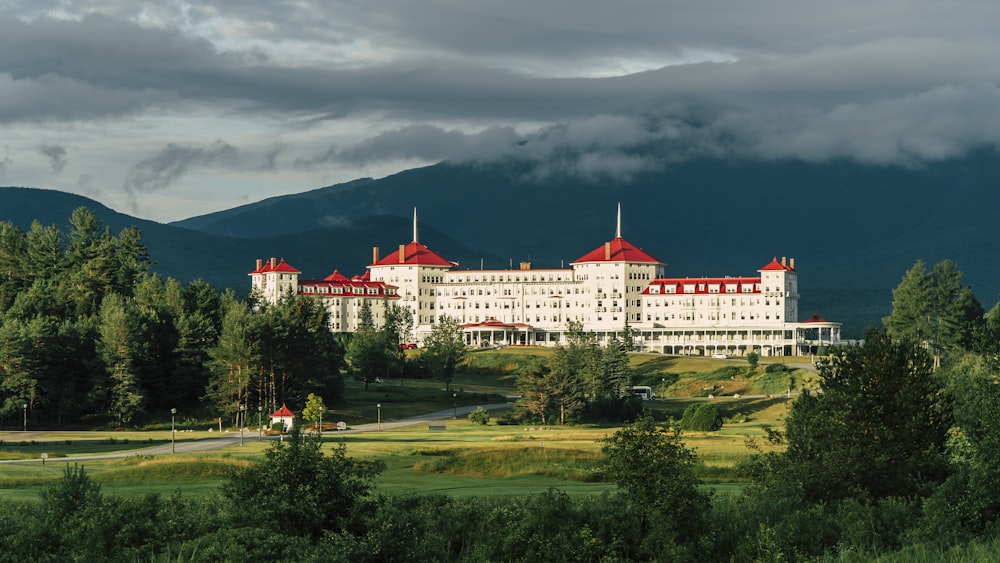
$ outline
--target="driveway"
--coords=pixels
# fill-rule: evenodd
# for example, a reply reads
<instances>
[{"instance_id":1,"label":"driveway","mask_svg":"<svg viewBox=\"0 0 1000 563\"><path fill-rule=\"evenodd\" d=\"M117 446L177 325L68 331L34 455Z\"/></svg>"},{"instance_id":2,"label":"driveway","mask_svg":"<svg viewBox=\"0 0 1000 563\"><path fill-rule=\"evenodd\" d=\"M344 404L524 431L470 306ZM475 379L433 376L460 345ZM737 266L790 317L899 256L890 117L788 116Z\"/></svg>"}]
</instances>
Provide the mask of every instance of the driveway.
<instances>
[{"instance_id":1,"label":"driveway","mask_svg":"<svg viewBox=\"0 0 1000 563\"><path fill-rule=\"evenodd\" d=\"M328 432L328 434L350 434L368 432L406 427L451 419L455 416L465 417L479 406L463 406L456 409L447 409L423 415L398 420L361 424L347 430ZM240 435L232 432L222 437L183 441L176 441L174 445L177 453L210 451L226 448L240 443ZM171 444L163 444L157 446L105 454L84 455L54 458L49 461L58 462L117 459L142 455L160 455L171 454ZM4 441L39 440L44 439L45 431L30 431L26 432L12 431L3 435ZM0 464L23 463L41 463L41 459L1 460ZM497 404L481 405L488 410L494 410L511 407L511 404ZM244 441L258 440L256 432L248 432L244 434ZM265 440L277 440L278 436L268 436Z\"/></svg>"}]
</instances>

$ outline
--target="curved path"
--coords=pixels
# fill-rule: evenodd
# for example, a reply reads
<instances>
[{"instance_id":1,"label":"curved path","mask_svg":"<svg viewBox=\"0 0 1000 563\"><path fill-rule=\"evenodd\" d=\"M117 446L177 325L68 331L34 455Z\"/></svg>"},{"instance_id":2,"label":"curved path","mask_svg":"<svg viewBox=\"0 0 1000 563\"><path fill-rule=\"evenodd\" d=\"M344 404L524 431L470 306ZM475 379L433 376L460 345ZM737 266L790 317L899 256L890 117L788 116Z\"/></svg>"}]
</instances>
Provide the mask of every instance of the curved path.
<instances>
[{"instance_id":1,"label":"curved path","mask_svg":"<svg viewBox=\"0 0 1000 563\"><path fill-rule=\"evenodd\" d=\"M464 406L398 420L361 424L344 431L335 431L327 433L334 435L358 433L392 429L452 419L456 416L466 416L479 406ZM83 455L53 458L49 461L61 463L71 461L81 461L115 459L144 455L163 455L171 453L172 445L168 443L152 447L104 454ZM210 438L175 442L174 447L177 453L184 453L216 450L240 444L241 439L239 434L230 433L224 437ZM35 440L44 438L45 431L12 431L3 435L5 440ZM42 459L32 458L33 459L1 460L0 464L23 463L41 463ZM512 406L505 403L482 405L486 410L496 410ZM249 441L258 439L250 431L244 435L244 440ZM274 436L264 438L272 441L280 438Z\"/></svg>"}]
</instances>

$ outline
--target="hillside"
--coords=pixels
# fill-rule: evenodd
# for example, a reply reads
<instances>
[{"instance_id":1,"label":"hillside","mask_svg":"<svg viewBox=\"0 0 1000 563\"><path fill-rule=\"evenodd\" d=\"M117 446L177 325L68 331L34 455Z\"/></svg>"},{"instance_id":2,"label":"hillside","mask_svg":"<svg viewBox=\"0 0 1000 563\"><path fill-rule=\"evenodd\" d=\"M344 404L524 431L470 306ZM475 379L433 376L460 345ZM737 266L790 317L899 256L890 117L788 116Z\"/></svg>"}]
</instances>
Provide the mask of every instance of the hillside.
<instances>
[{"instance_id":1,"label":"hillside","mask_svg":"<svg viewBox=\"0 0 1000 563\"><path fill-rule=\"evenodd\" d=\"M32 219L64 225L75 206L87 205L114 231L133 224L142 230L160 273L184 280L200 277L216 285L246 289L246 276L256 258L283 257L309 277L322 277L336 268L349 275L362 272L370 260L373 245L387 250L411 239L411 209L419 208L421 241L445 257L473 267L504 268L526 259L538 267L564 266L614 236L616 203L623 203L622 235L665 263L671 276L751 275L773 256L795 257L802 290L801 316L816 313L845 323L845 335L856 337L890 311L892 289L918 258L931 265L947 257L955 260L986 309L994 305L1000 290L1000 266L992 246L1000 231L991 214L1000 199L992 180L1000 175L1000 156L984 152L971 157L914 169L865 166L846 162L820 164L700 161L677 164L660 173L637 176L626 183L602 183L550 177L542 185L531 179L531 169L524 164L460 165L446 163L410 170L380 179L364 179L262 201L165 225L120 214L86 198L48 190L0 189L0 218L27 228Z\"/></svg>"},{"instance_id":2,"label":"hillside","mask_svg":"<svg viewBox=\"0 0 1000 563\"><path fill-rule=\"evenodd\" d=\"M500 261L486 267L504 267L511 261L527 260L544 267L565 264L614 236L616 202L623 202L623 236L668 264L670 275L739 275L751 273L775 255L796 256L803 287L889 290L919 257L932 264L947 257L956 261L982 300L990 307L1000 289L1000 264L994 259L993 242L1000 233L991 213L1000 198L993 184L1000 171L1000 159L994 154L983 154L922 169L870 167L850 163L808 164L797 162L757 163L689 162L618 185L570 180L547 180L544 185L525 179L526 169L517 165L472 166L444 164L406 171L380 180L362 180L251 204L174 223L212 234L247 237L288 234L329 224L346 224L379 212L405 216L416 206L422 221L439 226L456 239L496 255Z\"/></svg>"},{"instance_id":3,"label":"hillside","mask_svg":"<svg viewBox=\"0 0 1000 563\"><path fill-rule=\"evenodd\" d=\"M0 221L8 221L23 229L28 229L35 219L45 225L56 224L65 231L72 211L79 207L88 207L114 233L133 225L139 228L154 262L153 271L183 281L200 278L218 287L231 287L241 292L249 289L247 273L253 270L256 258L282 257L303 272L303 277L322 278L337 268L347 275L360 274L371 259L373 245L388 249L412 238L412 222L410 218L399 216L378 216L362 218L346 226L318 228L299 233L255 239L223 237L136 218L114 211L95 201L77 195L51 190L0 187ZM430 225L421 225L420 238L454 260L472 262L490 256L457 243Z\"/></svg>"}]
</instances>

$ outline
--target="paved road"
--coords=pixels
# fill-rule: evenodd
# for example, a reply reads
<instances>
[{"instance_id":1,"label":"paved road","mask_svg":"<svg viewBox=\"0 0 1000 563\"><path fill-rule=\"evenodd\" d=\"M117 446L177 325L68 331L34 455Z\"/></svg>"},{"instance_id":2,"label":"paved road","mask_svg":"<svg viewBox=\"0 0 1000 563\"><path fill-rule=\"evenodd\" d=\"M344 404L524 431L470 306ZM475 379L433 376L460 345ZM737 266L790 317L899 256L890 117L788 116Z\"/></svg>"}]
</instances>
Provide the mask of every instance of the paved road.
<instances>
[{"instance_id":1,"label":"paved road","mask_svg":"<svg viewBox=\"0 0 1000 563\"><path fill-rule=\"evenodd\" d=\"M344 431L326 433L331 435L351 434L398 428L448 420L456 416L464 417L477 408L473 406L463 406L399 420L361 424ZM182 453L217 450L240 444L240 434L230 433L221 437L187 441L183 440L175 442L176 453ZM171 453L171 443L156 446L112 453L52 458L51 462L59 462L116 459L142 455L162 455ZM11 441L32 440L44 440L45 431L13 431L2 435L3 439ZM21 463L41 463L41 459L23 459L19 460L1 460L0 464ZM488 410L495 410L510 407L510 404L487 404L482 407ZM257 440L256 433L248 432L243 436L246 441ZM277 436L263 438L269 440L277 440Z\"/></svg>"}]
</instances>

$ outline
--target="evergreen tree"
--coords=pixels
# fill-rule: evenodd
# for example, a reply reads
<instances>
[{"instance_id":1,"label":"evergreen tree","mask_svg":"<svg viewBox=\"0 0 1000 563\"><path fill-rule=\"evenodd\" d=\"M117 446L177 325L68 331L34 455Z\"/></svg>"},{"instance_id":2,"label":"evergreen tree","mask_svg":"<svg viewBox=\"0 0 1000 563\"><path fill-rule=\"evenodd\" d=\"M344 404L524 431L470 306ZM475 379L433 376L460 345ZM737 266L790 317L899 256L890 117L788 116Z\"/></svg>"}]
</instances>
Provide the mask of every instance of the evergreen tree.
<instances>
[{"instance_id":1,"label":"evergreen tree","mask_svg":"<svg viewBox=\"0 0 1000 563\"><path fill-rule=\"evenodd\" d=\"M27 285L30 278L30 270L26 261L27 257L26 252L27 242L25 232L8 221L0 222L0 315L1 317L13 302L18 293Z\"/></svg>"},{"instance_id":2,"label":"evergreen tree","mask_svg":"<svg viewBox=\"0 0 1000 563\"><path fill-rule=\"evenodd\" d=\"M932 334L932 330L930 318L931 312L931 283L923 260L918 260L912 268L905 273L901 282L893 291L893 304L891 314L883 319L883 324L891 337L897 339L906 339L914 342L921 343L929 341Z\"/></svg>"},{"instance_id":3,"label":"evergreen tree","mask_svg":"<svg viewBox=\"0 0 1000 563\"><path fill-rule=\"evenodd\" d=\"M625 344L616 338L612 338L602 353L602 371L603 375L602 396L619 399L630 395L630 390L632 383L632 372L629 362Z\"/></svg>"},{"instance_id":4,"label":"evergreen tree","mask_svg":"<svg viewBox=\"0 0 1000 563\"><path fill-rule=\"evenodd\" d=\"M149 364L149 335L147 322L131 302L116 294L110 294L105 297L100 309L98 350L108 376L106 391L108 412L114 416L120 425L130 423L135 415L142 411L146 398L143 391L141 367Z\"/></svg>"},{"instance_id":5,"label":"evergreen tree","mask_svg":"<svg viewBox=\"0 0 1000 563\"><path fill-rule=\"evenodd\" d=\"M93 213L82 207L75 210L70 217L71 230L69 231L65 257L66 269L66 278L73 290L72 297L75 307L74 315L81 316L96 314L103 298L107 294L115 287L115 270L114 241L108 230Z\"/></svg>"},{"instance_id":6,"label":"evergreen tree","mask_svg":"<svg viewBox=\"0 0 1000 563\"><path fill-rule=\"evenodd\" d=\"M121 231L114 241L114 252L115 286L118 292L124 295L131 295L133 288L139 277L147 272L152 263L148 251L142 241L142 234L136 227L132 226Z\"/></svg>"},{"instance_id":7,"label":"evergreen tree","mask_svg":"<svg viewBox=\"0 0 1000 563\"><path fill-rule=\"evenodd\" d=\"M602 363L602 352L597 342L596 334L583 330L583 324L577 321L569 321L567 328L567 344L564 349L567 353L564 359L568 370L580 381L585 398L594 399L603 396L605 389L604 373Z\"/></svg>"},{"instance_id":8,"label":"evergreen tree","mask_svg":"<svg viewBox=\"0 0 1000 563\"><path fill-rule=\"evenodd\" d=\"M240 404L251 404L264 405L272 412L278 408L274 400L266 401L266 390L263 380L259 379L261 363L255 316L247 303L239 301L230 291L222 297L222 328L216 345L209 350L211 376L206 391L206 397L219 413L235 416ZM251 393L251 383L255 377L257 383L255 401L250 401Z\"/></svg>"},{"instance_id":9,"label":"evergreen tree","mask_svg":"<svg viewBox=\"0 0 1000 563\"><path fill-rule=\"evenodd\" d=\"M572 350L565 347L559 347L550 364L551 368L546 377L546 387L550 391L551 402L559 412L559 422L564 425L570 419L580 413L586 404L587 390L583 383L576 368Z\"/></svg>"},{"instance_id":10,"label":"evergreen tree","mask_svg":"<svg viewBox=\"0 0 1000 563\"><path fill-rule=\"evenodd\" d=\"M26 264L29 269L32 279L40 279L51 280L61 273L63 266L64 249L62 242L62 234L59 228L54 225L43 227L38 221L34 221L27 235L27 245Z\"/></svg>"},{"instance_id":11,"label":"evergreen tree","mask_svg":"<svg viewBox=\"0 0 1000 563\"><path fill-rule=\"evenodd\" d=\"M975 336L981 329L983 321L983 309L970 288L961 286L962 274L952 260L943 260L927 272L923 262L919 260L905 275L893 293L893 309L891 314L883 319L883 325L893 338L906 339L926 345L933 355L935 367L940 365L942 354L952 354L971 349L975 344Z\"/></svg>"},{"instance_id":12,"label":"evergreen tree","mask_svg":"<svg viewBox=\"0 0 1000 563\"><path fill-rule=\"evenodd\" d=\"M539 418L543 425L548 423L548 416L553 403L554 391L550 384L549 374L551 370L548 366L541 366L534 370L518 376L516 380L516 386L520 397L517 401L518 405Z\"/></svg>"}]
</instances>

